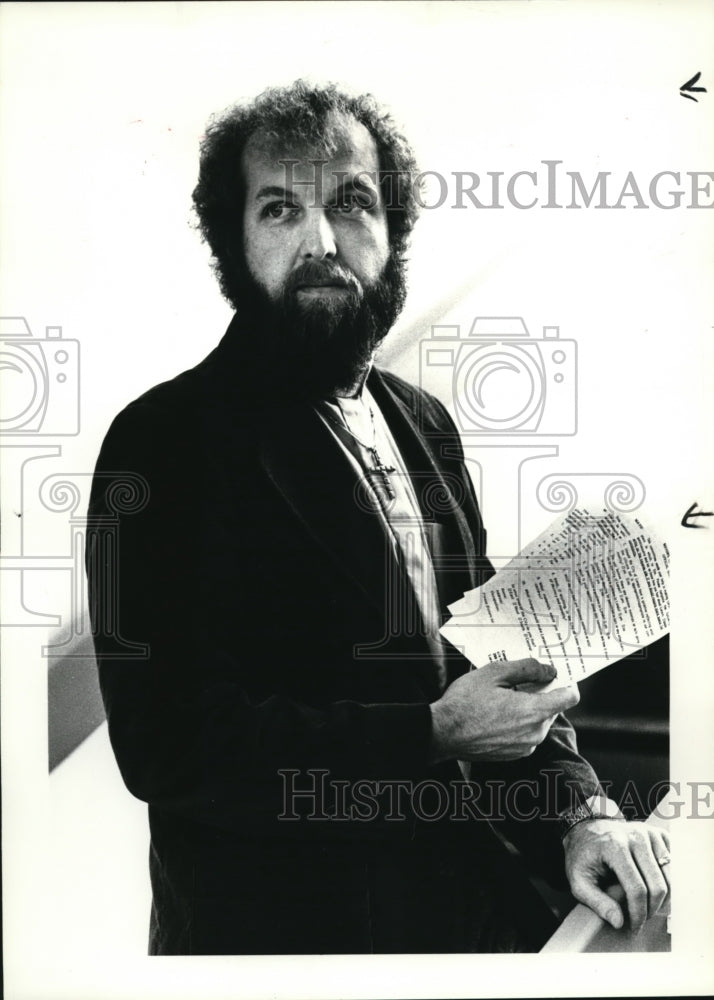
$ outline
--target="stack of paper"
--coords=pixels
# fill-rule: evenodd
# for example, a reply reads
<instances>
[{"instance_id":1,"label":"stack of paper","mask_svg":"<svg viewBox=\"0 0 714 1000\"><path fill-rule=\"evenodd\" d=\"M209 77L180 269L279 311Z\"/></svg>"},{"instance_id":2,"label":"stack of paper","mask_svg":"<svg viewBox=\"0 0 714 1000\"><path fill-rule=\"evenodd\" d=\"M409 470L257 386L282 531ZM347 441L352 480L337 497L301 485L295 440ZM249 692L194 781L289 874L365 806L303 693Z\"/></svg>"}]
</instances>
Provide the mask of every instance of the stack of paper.
<instances>
[{"instance_id":1,"label":"stack of paper","mask_svg":"<svg viewBox=\"0 0 714 1000\"><path fill-rule=\"evenodd\" d=\"M470 591L448 608L453 617L441 627L441 633L477 667L494 660L511 660L530 657L552 664L558 672L551 688L570 685L655 641L669 631L669 550L637 516L604 510L596 514L576 508L557 520L481 588Z\"/></svg>"}]
</instances>

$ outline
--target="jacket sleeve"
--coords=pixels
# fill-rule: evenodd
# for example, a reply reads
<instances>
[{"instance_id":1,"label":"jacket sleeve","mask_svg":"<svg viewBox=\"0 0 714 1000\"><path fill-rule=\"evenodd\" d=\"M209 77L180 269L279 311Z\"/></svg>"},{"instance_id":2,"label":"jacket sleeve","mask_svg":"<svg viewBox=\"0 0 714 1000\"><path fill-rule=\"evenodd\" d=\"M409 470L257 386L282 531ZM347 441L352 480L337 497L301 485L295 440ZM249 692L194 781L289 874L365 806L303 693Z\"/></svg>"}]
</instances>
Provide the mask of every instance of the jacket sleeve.
<instances>
[{"instance_id":1,"label":"jacket sleeve","mask_svg":"<svg viewBox=\"0 0 714 1000\"><path fill-rule=\"evenodd\" d=\"M186 579L182 566L191 564L191 546L201 543L201 530L192 501L191 466L170 413L138 401L120 413L107 433L97 463L88 511L87 550L90 613L101 686L113 748L126 785L134 795L164 809L177 810L193 820L233 828L244 824L252 804L245 801L246 788L268 787L280 768L327 768L333 773L370 777L389 761L394 773L407 775L426 769L432 728L429 704L363 704L345 700L316 708L281 695L251 696L241 684L241 665L236 658L260 647L260 656L270 657L269 640L251 639L244 653L218 648L210 634L196 635L194 599L203 582ZM237 607L235 634L251 628Z\"/></svg>"},{"instance_id":2,"label":"jacket sleeve","mask_svg":"<svg viewBox=\"0 0 714 1000\"><path fill-rule=\"evenodd\" d=\"M573 808L594 794L602 792L596 773L578 750L576 733L564 714L556 717L545 739L530 757L506 763L473 765L471 775L485 812L492 814L494 823L506 837L537 863L554 882L562 882L562 854L560 825L557 821L560 814ZM458 456L463 465L463 477L476 510L478 503L470 476L464 462L463 450L458 431L451 416L441 402L431 397L451 435L449 449ZM485 559L485 532L480 518L471 520L471 529L477 545L482 545Z\"/></svg>"}]
</instances>

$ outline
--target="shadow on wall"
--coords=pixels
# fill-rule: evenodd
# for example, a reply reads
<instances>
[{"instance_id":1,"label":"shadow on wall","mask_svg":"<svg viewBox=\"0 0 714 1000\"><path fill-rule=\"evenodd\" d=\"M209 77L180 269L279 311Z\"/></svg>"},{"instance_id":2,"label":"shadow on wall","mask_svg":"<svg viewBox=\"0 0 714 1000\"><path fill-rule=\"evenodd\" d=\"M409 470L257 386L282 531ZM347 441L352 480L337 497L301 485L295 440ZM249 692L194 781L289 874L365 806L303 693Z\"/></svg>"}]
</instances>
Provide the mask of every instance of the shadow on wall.
<instances>
[{"instance_id":1,"label":"shadow on wall","mask_svg":"<svg viewBox=\"0 0 714 1000\"><path fill-rule=\"evenodd\" d=\"M628 819L644 820L667 791L666 784L669 778L669 636L665 636L645 649L589 677L579 685L581 700L577 708L568 713L577 731L579 748L594 767L603 784L611 783L607 790Z\"/></svg>"},{"instance_id":2,"label":"shadow on wall","mask_svg":"<svg viewBox=\"0 0 714 1000\"><path fill-rule=\"evenodd\" d=\"M50 772L90 735L106 719L100 692L92 638L90 633L78 635L74 641L66 644L61 654L49 657L48 676L48 751Z\"/></svg>"}]
</instances>

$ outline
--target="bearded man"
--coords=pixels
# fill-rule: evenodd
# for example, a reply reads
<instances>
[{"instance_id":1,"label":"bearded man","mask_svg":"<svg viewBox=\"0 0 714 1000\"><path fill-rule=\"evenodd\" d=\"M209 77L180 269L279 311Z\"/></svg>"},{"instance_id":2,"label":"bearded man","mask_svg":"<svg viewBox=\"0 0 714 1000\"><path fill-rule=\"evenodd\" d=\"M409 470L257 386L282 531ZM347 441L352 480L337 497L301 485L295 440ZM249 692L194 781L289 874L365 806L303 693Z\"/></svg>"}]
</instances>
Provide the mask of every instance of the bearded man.
<instances>
[{"instance_id":1,"label":"bearded man","mask_svg":"<svg viewBox=\"0 0 714 1000\"><path fill-rule=\"evenodd\" d=\"M412 184L416 164L407 144L373 100L299 82L229 111L206 132L194 202L222 290L237 312L219 346L197 367L148 391L120 412L106 436L97 465L88 518L88 572L95 643L112 744L128 790L150 804L151 954L423 952L537 950L553 928L552 916L492 827L496 825L553 879L568 877L576 895L619 927L625 914L598 886L604 875L615 873L627 892L627 918L637 927L667 894L665 835L597 815L598 782L561 712L577 702L575 689L542 692L551 670L532 660L488 665L477 671L438 635L446 606L491 576L479 510L454 424L440 401L373 365L374 352L397 318L405 297L405 246L418 212ZM116 501L126 476L145 492L135 511ZM527 809L491 793L526 789Z\"/></svg>"}]
</instances>

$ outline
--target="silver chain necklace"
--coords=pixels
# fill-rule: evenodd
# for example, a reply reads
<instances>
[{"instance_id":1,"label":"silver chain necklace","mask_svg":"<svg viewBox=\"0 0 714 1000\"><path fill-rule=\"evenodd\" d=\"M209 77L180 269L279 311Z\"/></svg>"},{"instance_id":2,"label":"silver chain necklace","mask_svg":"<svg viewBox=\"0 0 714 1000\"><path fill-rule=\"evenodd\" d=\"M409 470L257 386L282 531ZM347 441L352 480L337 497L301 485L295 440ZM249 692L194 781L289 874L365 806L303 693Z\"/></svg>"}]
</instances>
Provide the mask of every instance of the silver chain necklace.
<instances>
[{"instance_id":1,"label":"silver chain necklace","mask_svg":"<svg viewBox=\"0 0 714 1000\"><path fill-rule=\"evenodd\" d=\"M373 408L369 407L369 412L372 431L372 444L366 443L352 430L343 409L338 403L344 426L337 424L343 429L366 451L370 454L374 465L366 471L371 482L383 490L389 502L395 499L396 495L389 476L396 472L395 468L384 463L379 453L376 440L377 436Z\"/></svg>"}]
</instances>

